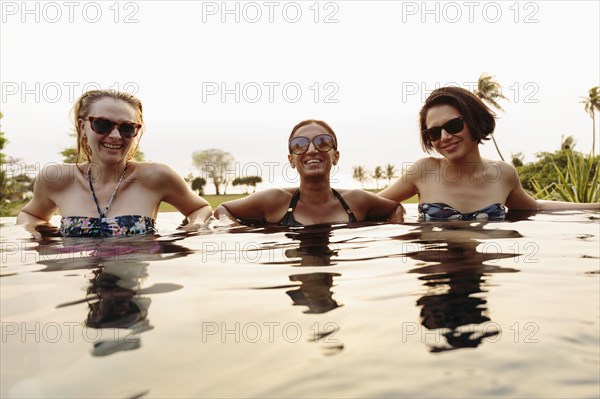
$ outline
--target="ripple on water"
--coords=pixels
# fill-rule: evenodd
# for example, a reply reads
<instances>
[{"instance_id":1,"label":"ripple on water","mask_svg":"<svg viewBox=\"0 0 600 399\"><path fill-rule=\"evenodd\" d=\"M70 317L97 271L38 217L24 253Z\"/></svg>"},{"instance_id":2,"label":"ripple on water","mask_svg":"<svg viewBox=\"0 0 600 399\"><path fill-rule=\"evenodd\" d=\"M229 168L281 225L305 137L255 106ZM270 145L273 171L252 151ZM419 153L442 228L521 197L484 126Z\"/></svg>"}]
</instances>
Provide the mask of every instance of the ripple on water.
<instances>
[{"instance_id":1,"label":"ripple on water","mask_svg":"<svg viewBox=\"0 0 600 399\"><path fill-rule=\"evenodd\" d=\"M159 214L160 236L117 240L65 240L53 237L36 244L7 218L2 219L2 265L0 269L2 340L1 396L108 396L125 397L168 396L207 397L230 396L290 397L307 396L342 397L514 397L597 397L599 381L599 230L597 214L568 212L521 217L498 223L427 224L330 226L288 230L259 227L231 229L220 227L192 234L175 231L181 217L174 214Z\"/></svg>"}]
</instances>

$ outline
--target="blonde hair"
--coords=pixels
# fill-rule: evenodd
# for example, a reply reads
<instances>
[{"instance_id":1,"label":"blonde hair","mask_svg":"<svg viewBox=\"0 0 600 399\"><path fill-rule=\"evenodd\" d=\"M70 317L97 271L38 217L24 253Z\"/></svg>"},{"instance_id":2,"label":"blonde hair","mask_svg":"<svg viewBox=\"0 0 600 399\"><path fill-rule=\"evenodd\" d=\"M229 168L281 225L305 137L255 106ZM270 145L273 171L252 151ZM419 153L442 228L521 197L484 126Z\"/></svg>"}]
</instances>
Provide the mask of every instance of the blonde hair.
<instances>
[{"instance_id":1,"label":"blonde hair","mask_svg":"<svg viewBox=\"0 0 600 399\"><path fill-rule=\"evenodd\" d=\"M77 136L77 154L76 163L85 159L89 162L91 162L92 153L79 122L80 119L87 120L92 105L98 101L107 97L112 98L116 101L122 101L130 105L135 109L137 116L137 123L143 124L143 110L141 101L131 94L124 92L120 92L110 89L105 90L91 90L83 94L75 103L72 110L72 116ZM137 137L137 142L135 146L132 146L126 155L126 161L131 160L137 150L143 131L143 126Z\"/></svg>"}]
</instances>

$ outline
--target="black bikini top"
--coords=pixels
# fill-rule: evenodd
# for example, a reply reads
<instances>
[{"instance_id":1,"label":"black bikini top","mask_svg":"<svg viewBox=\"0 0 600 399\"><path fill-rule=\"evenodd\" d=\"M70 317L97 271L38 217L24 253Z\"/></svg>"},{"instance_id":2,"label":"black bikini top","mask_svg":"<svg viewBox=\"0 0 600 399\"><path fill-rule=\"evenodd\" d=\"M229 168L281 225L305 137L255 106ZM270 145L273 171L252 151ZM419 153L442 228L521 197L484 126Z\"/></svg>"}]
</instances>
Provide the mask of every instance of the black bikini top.
<instances>
[{"instance_id":1,"label":"black bikini top","mask_svg":"<svg viewBox=\"0 0 600 399\"><path fill-rule=\"evenodd\" d=\"M300 192L298 188L294 194L290 202L289 207L286 213L283 217L278 224L282 226L287 226L292 227L303 226L303 224L297 222L293 215L294 210L300 197ZM352 211L339 192L332 188L333 193L340 202L346 211L349 215L349 223L353 223L357 222L356 218Z\"/></svg>"}]
</instances>

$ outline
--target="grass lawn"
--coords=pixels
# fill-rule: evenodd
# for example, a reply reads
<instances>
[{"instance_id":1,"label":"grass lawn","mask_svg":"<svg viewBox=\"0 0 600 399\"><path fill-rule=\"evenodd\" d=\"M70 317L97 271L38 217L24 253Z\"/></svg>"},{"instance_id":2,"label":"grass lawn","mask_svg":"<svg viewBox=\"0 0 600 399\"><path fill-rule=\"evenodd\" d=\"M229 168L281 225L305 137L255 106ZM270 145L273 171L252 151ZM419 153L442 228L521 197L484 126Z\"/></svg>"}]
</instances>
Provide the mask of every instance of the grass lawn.
<instances>
[{"instance_id":1,"label":"grass lawn","mask_svg":"<svg viewBox=\"0 0 600 399\"><path fill-rule=\"evenodd\" d=\"M222 203L228 201L237 199L242 198L246 196L245 194L234 194L230 195L204 195L203 198L207 200L213 209L215 209ZM158 211L163 212L175 212L177 211L174 207L169 204L162 202ZM416 195L402 203L418 203L418 196ZM379 190L367 190L375 193Z\"/></svg>"},{"instance_id":2,"label":"grass lawn","mask_svg":"<svg viewBox=\"0 0 600 399\"><path fill-rule=\"evenodd\" d=\"M16 202L8 204L5 210L0 216L7 217L16 217L19 212L24 205L27 204L28 200L26 201Z\"/></svg>"},{"instance_id":3,"label":"grass lawn","mask_svg":"<svg viewBox=\"0 0 600 399\"><path fill-rule=\"evenodd\" d=\"M209 203L214 210L223 202L236 199L245 197L245 194L233 194L229 195L205 195L203 196ZM11 204L8 209L6 213L0 216L16 216L20 209L28 202L23 200L23 202ZM174 207L169 204L162 202L159 209L160 212L175 212L177 211ZM419 197L415 196L403 202L404 203L417 203ZM367 190L376 193L378 190Z\"/></svg>"},{"instance_id":4,"label":"grass lawn","mask_svg":"<svg viewBox=\"0 0 600 399\"><path fill-rule=\"evenodd\" d=\"M208 201L212 208L215 209L223 202L237 199L242 198L246 196L245 194L232 194L230 195L204 195L203 198ZM159 209L160 212L177 212L177 209L169 204L162 202Z\"/></svg>"}]
</instances>

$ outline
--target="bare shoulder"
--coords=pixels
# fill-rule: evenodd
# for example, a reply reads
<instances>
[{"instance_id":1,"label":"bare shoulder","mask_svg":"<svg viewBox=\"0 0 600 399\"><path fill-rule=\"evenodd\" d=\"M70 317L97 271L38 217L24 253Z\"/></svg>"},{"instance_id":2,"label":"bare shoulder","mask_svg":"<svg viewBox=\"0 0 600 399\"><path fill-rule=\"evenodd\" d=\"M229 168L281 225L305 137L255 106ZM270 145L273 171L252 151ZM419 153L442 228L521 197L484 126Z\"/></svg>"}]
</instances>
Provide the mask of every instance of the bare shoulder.
<instances>
[{"instance_id":1,"label":"bare shoulder","mask_svg":"<svg viewBox=\"0 0 600 399\"><path fill-rule=\"evenodd\" d=\"M423 180L422 177L426 175L428 171L429 172L437 170L441 167L442 158L430 157L423 157L413 162L405 163L403 169L402 173L404 181L419 180Z\"/></svg>"},{"instance_id":2,"label":"bare shoulder","mask_svg":"<svg viewBox=\"0 0 600 399\"><path fill-rule=\"evenodd\" d=\"M131 162L130 165L134 172L138 172L142 176L154 176L158 175L158 177L162 176L166 176L177 173L173 168L166 164L153 162Z\"/></svg>"},{"instance_id":3,"label":"bare shoulder","mask_svg":"<svg viewBox=\"0 0 600 399\"><path fill-rule=\"evenodd\" d=\"M516 171L515 167L511 164L504 161L499 160L495 160L483 159L483 163L485 168L497 168L501 169L505 171Z\"/></svg>"},{"instance_id":4,"label":"bare shoulder","mask_svg":"<svg viewBox=\"0 0 600 399\"><path fill-rule=\"evenodd\" d=\"M340 193L353 212L358 221L369 220L388 220L394 211L399 208L402 209L398 202L377 195L371 192L357 189L351 190L339 190ZM402 219L400 212L400 220Z\"/></svg>"},{"instance_id":5,"label":"bare shoulder","mask_svg":"<svg viewBox=\"0 0 600 399\"><path fill-rule=\"evenodd\" d=\"M415 161L415 165L416 164L420 166L425 166L429 167L438 166L441 164L442 158L434 157L424 157Z\"/></svg>"},{"instance_id":6,"label":"bare shoulder","mask_svg":"<svg viewBox=\"0 0 600 399\"><path fill-rule=\"evenodd\" d=\"M440 159L432 157L424 157L413 162L403 163L401 175L392 185L380 191L377 196L400 202L406 200L419 193L422 189L423 184L427 182L426 178L429 172L437 170L440 166Z\"/></svg>"},{"instance_id":7,"label":"bare shoulder","mask_svg":"<svg viewBox=\"0 0 600 399\"><path fill-rule=\"evenodd\" d=\"M398 204L397 202L377 195L371 192L365 190L359 189L340 189L336 191L338 191L342 196L347 203L351 206L365 206L369 207L374 206L382 206L387 205L396 207Z\"/></svg>"},{"instance_id":8,"label":"bare shoulder","mask_svg":"<svg viewBox=\"0 0 600 399\"><path fill-rule=\"evenodd\" d=\"M246 198L250 199L252 196L252 200L256 201L260 201L271 206L276 206L283 203L289 203L296 189L292 188L269 188L252 194Z\"/></svg>"},{"instance_id":9,"label":"bare shoulder","mask_svg":"<svg viewBox=\"0 0 600 399\"><path fill-rule=\"evenodd\" d=\"M511 186L515 184L518 180L518 174L515 168L512 164L503 161L493 160L489 160L485 159L483 172L486 178L490 179L493 181L498 181Z\"/></svg>"},{"instance_id":10,"label":"bare shoulder","mask_svg":"<svg viewBox=\"0 0 600 399\"><path fill-rule=\"evenodd\" d=\"M437 166L441 163L441 158L433 157L423 157L411 162L403 162L402 165L403 172L405 171L409 171L415 168L424 167L432 167Z\"/></svg>"},{"instance_id":11,"label":"bare shoulder","mask_svg":"<svg viewBox=\"0 0 600 399\"><path fill-rule=\"evenodd\" d=\"M162 163L146 162L131 162L129 166L132 170L129 175L131 179L136 179L149 186L154 188L166 185L173 181L174 179L178 180L183 178L172 168L168 165Z\"/></svg>"},{"instance_id":12,"label":"bare shoulder","mask_svg":"<svg viewBox=\"0 0 600 399\"><path fill-rule=\"evenodd\" d=\"M373 193L365 190L357 189L336 189L342 196L346 200L353 200L358 201L372 199L370 200L381 198Z\"/></svg>"},{"instance_id":13,"label":"bare shoulder","mask_svg":"<svg viewBox=\"0 0 600 399\"><path fill-rule=\"evenodd\" d=\"M36 184L42 187L46 190L54 191L55 192L60 191L70 186L74 182L76 178L83 176L83 173L81 169L81 165L75 164L50 164L45 166L41 170L36 177Z\"/></svg>"}]
</instances>

